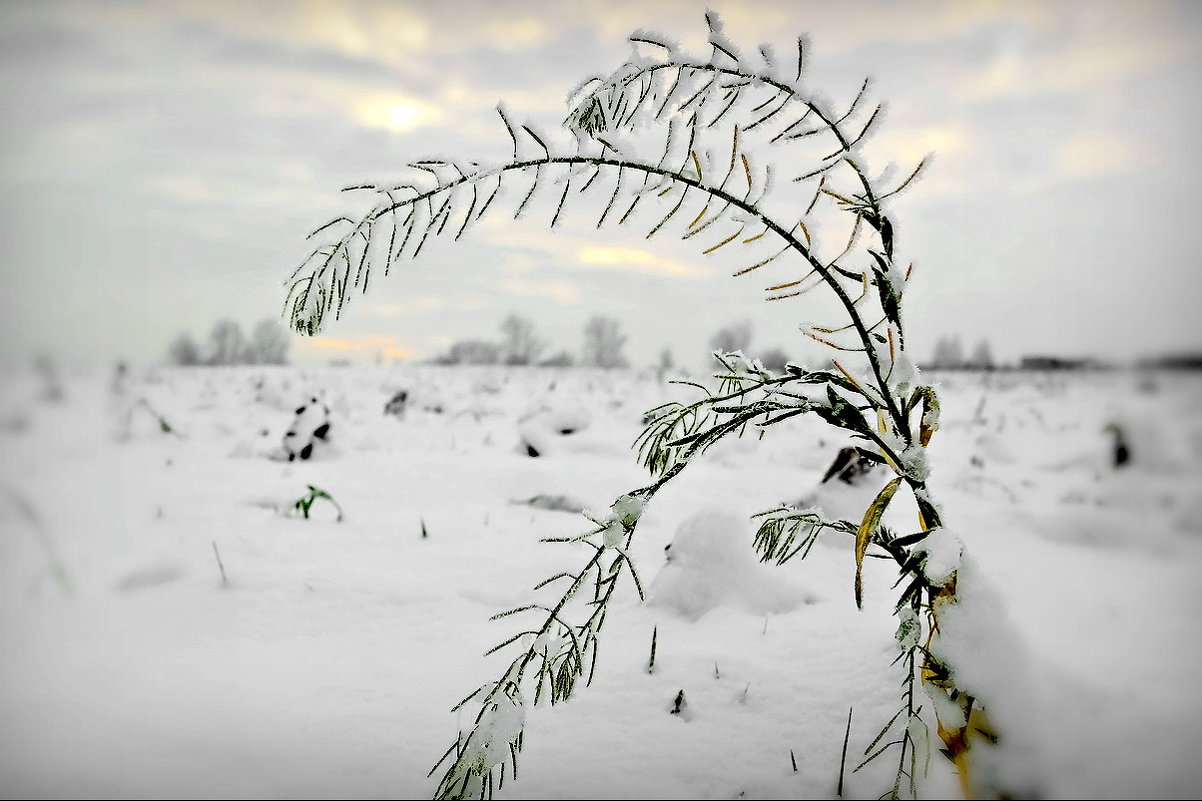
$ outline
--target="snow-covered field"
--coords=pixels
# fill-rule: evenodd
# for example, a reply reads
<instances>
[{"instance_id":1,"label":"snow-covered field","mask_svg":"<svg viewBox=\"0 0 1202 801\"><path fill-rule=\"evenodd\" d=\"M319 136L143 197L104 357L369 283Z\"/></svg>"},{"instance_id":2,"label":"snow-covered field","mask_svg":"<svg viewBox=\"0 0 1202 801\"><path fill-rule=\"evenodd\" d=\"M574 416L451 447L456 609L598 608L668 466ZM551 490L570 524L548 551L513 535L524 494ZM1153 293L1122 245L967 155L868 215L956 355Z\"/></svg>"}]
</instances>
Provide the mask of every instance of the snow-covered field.
<instances>
[{"instance_id":1,"label":"snow-covered field","mask_svg":"<svg viewBox=\"0 0 1202 801\"><path fill-rule=\"evenodd\" d=\"M534 583L581 560L579 551L538 538L581 533L588 523L557 506L602 508L646 480L630 449L645 410L688 391L633 372L410 368L212 368L66 374L56 400L39 372L12 373L0 389L0 728L0 791L6 797L428 797L437 783L426 773L463 724L448 708L502 668L480 654L515 631L513 621L488 622L490 614L527 601ZM1021 712L1020 738L1036 756L1046 797L1196 797L1202 793L1202 628L1202 376L1116 372L1080 374L938 374L945 422L932 444L932 491L988 578L1000 589L1021 644L1001 697ZM845 795L876 798L892 781L883 760L852 774L867 745L896 709L899 685L889 562L868 560L865 611L855 610L851 543L822 539L806 561L765 567L752 557L750 514L812 494L842 443L818 423L798 421L714 449L658 495L643 517L633 550L651 596L642 604L628 582L604 629L597 679L571 703L530 713L518 781L504 786L502 798L833 798L848 710L854 706ZM331 431L307 462L273 460L300 404L328 405ZM955 796L949 765L936 753L923 794ZM824 505L862 512L866 499L827 484ZM318 497L306 518L290 510L311 484L329 493L345 513ZM1110 422L1124 430L1133 460L1115 470ZM383 412L398 390L409 392L403 417ZM656 670L646 671L653 627L657 632ZM683 689L684 714L669 714Z\"/></svg>"}]
</instances>

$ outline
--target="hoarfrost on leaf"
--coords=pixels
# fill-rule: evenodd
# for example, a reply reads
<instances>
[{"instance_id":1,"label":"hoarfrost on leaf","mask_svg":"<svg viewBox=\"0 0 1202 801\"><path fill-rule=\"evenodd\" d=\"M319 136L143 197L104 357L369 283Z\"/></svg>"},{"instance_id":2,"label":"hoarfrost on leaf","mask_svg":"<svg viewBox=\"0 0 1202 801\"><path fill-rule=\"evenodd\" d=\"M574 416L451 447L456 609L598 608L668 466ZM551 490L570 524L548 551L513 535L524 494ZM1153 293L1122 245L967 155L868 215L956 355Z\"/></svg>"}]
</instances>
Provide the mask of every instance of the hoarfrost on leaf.
<instances>
[{"instance_id":1,"label":"hoarfrost on leaf","mask_svg":"<svg viewBox=\"0 0 1202 801\"><path fill-rule=\"evenodd\" d=\"M769 380L773 377L764 367L759 358L749 358L740 350L730 352L714 351L711 355L733 375L740 378L749 378L761 381Z\"/></svg>"},{"instance_id":2,"label":"hoarfrost on leaf","mask_svg":"<svg viewBox=\"0 0 1202 801\"><path fill-rule=\"evenodd\" d=\"M552 654L558 654L563 648L567 644L572 641L561 633L544 632L534 639L533 644L529 646L530 650Z\"/></svg>"},{"instance_id":3,"label":"hoarfrost on leaf","mask_svg":"<svg viewBox=\"0 0 1202 801\"><path fill-rule=\"evenodd\" d=\"M901 451L900 455L902 462L902 467L906 475L918 481L924 482L929 478L930 469L926 449L917 443Z\"/></svg>"},{"instance_id":4,"label":"hoarfrost on leaf","mask_svg":"<svg viewBox=\"0 0 1202 801\"><path fill-rule=\"evenodd\" d=\"M675 57L682 48L678 39L668 36L658 31L638 28L628 36L630 41L637 44L642 43L665 50L670 57Z\"/></svg>"},{"instance_id":5,"label":"hoarfrost on leaf","mask_svg":"<svg viewBox=\"0 0 1202 801\"><path fill-rule=\"evenodd\" d=\"M933 433L939 429L940 423L940 407L936 404L927 404L921 419L921 425Z\"/></svg>"},{"instance_id":6,"label":"hoarfrost on leaf","mask_svg":"<svg viewBox=\"0 0 1202 801\"><path fill-rule=\"evenodd\" d=\"M889 380L898 396L905 396L909 394L911 389L918 384L919 370L907 353L897 353L893 362Z\"/></svg>"},{"instance_id":7,"label":"hoarfrost on leaf","mask_svg":"<svg viewBox=\"0 0 1202 801\"><path fill-rule=\"evenodd\" d=\"M482 789L484 777L496 766L506 761L511 755L511 746L518 742L525 726L525 709L521 693L515 689L513 693L497 691L498 683L489 683L480 688L474 696L486 700L475 727L465 738L462 758L457 761L453 769L453 786L466 782L468 788Z\"/></svg>"},{"instance_id":8,"label":"hoarfrost on leaf","mask_svg":"<svg viewBox=\"0 0 1202 801\"><path fill-rule=\"evenodd\" d=\"M889 450L903 459L903 465L899 465L900 472L907 472L904 463L904 455L907 449L904 439L895 431L891 427L883 431L879 432L878 435L883 443L887 446ZM883 451L880 452L883 457L888 458L887 454Z\"/></svg>"},{"instance_id":9,"label":"hoarfrost on leaf","mask_svg":"<svg viewBox=\"0 0 1202 801\"><path fill-rule=\"evenodd\" d=\"M904 606L898 611L899 624L895 635L900 648L904 651L908 651L918 645L921 635L922 627L917 614L912 607Z\"/></svg>"}]
</instances>

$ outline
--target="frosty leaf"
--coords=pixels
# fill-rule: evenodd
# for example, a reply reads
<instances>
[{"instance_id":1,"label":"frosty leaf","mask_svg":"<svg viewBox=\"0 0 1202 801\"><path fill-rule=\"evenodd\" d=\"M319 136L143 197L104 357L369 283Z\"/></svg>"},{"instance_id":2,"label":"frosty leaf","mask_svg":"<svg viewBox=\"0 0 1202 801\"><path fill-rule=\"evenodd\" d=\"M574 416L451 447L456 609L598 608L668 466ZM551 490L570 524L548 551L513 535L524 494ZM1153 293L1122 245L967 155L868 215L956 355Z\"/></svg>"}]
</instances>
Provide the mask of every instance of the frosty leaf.
<instances>
[{"instance_id":1,"label":"frosty leaf","mask_svg":"<svg viewBox=\"0 0 1202 801\"><path fill-rule=\"evenodd\" d=\"M643 510L645 503L643 498L627 494L618 498L612 507L614 516L627 530L632 529L637 522Z\"/></svg>"},{"instance_id":2,"label":"frosty leaf","mask_svg":"<svg viewBox=\"0 0 1202 801\"><path fill-rule=\"evenodd\" d=\"M940 406L937 395L933 387L923 386L915 390L915 395L920 398L923 405L923 411L920 423L920 444L924 447L928 445L933 434L938 430L940 423Z\"/></svg>"},{"instance_id":3,"label":"frosty leaf","mask_svg":"<svg viewBox=\"0 0 1202 801\"><path fill-rule=\"evenodd\" d=\"M620 520L611 520L602 533L604 547L612 549L619 547L627 532Z\"/></svg>"},{"instance_id":4,"label":"frosty leaf","mask_svg":"<svg viewBox=\"0 0 1202 801\"><path fill-rule=\"evenodd\" d=\"M929 476L930 469L925 448L920 445L911 445L900 452L901 462L900 466L905 475L923 483Z\"/></svg>"},{"instance_id":5,"label":"frosty leaf","mask_svg":"<svg viewBox=\"0 0 1202 801\"><path fill-rule=\"evenodd\" d=\"M901 649L906 652L917 646L920 640L922 627L917 614L911 606L904 606L898 611L899 624L895 636Z\"/></svg>"},{"instance_id":6,"label":"frosty leaf","mask_svg":"<svg viewBox=\"0 0 1202 801\"><path fill-rule=\"evenodd\" d=\"M761 557L762 562L774 561L778 566L797 556L805 558L823 530L828 529L848 534L855 534L855 525L843 520L831 521L826 519L819 508L797 509L790 507L783 507L754 515L762 520L753 540L753 548Z\"/></svg>"},{"instance_id":7,"label":"frosty leaf","mask_svg":"<svg viewBox=\"0 0 1202 801\"><path fill-rule=\"evenodd\" d=\"M826 387L828 406L814 406L813 411L829 423L837 427L851 431L858 434L868 435L869 429L861 412L842 396L835 392L829 383Z\"/></svg>"},{"instance_id":8,"label":"frosty leaf","mask_svg":"<svg viewBox=\"0 0 1202 801\"><path fill-rule=\"evenodd\" d=\"M874 278L873 282L877 289L882 309L888 321L900 328L901 314L900 310L901 296L892 276L893 271L892 266L883 255L873 250L868 250L869 254L873 256L876 262L873 268Z\"/></svg>"}]
</instances>

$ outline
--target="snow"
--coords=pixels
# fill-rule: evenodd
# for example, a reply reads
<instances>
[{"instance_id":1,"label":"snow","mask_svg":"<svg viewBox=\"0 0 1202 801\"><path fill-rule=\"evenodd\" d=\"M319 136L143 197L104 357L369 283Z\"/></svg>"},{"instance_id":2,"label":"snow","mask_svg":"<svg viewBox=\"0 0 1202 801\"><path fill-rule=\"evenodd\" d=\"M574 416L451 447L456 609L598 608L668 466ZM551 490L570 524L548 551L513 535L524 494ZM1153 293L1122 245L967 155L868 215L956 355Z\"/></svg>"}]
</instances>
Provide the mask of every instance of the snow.
<instances>
[{"instance_id":1,"label":"snow","mask_svg":"<svg viewBox=\"0 0 1202 801\"><path fill-rule=\"evenodd\" d=\"M939 587L944 585L961 566L962 552L963 547L961 539L946 527L941 527L932 531L915 547L914 552L922 556L922 570L925 577L932 586Z\"/></svg>"},{"instance_id":2,"label":"snow","mask_svg":"<svg viewBox=\"0 0 1202 801\"><path fill-rule=\"evenodd\" d=\"M972 558L959 554L951 535L941 529L943 540L938 549L954 553L957 572L957 599L938 606L939 632L931 644L932 653L945 664L953 667L953 679L957 687L979 698L989 698L988 714L991 726L999 739L996 747L977 750L982 754L982 770L999 776L990 784L1006 788L1011 797L1035 797L1045 783L1035 728L1040 717L1036 700L1038 692L1030 666L1030 659L1010 619L1005 599ZM933 547L925 568L929 576L936 551ZM940 561L942 568L950 560L944 555Z\"/></svg>"},{"instance_id":3,"label":"snow","mask_svg":"<svg viewBox=\"0 0 1202 801\"><path fill-rule=\"evenodd\" d=\"M790 612L808 603L815 603L818 598L805 592L795 577L784 575L780 570L760 565L751 547L753 530L747 518L718 508L707 508L698 512L681 523L666 550L666 561L650 588L648 602L651 607L669 610L687 620L694 621L716 608L731 606L759 616Z\"/></svg>"},{"instance_id":4,"label":"snow","mask_svg":"<svg viewBox=\"0 0 1202 801\"><path fill-rule=\"evenodd\" d=\"M573 547L537 541L587 532L583 517L524 499L562 497L638 528L629 549L650 596L642 603L625 575L602 634L596 679L566 706L508 704L494 730L504 740L524 714L526 726L518 777L498 797L833 798L848 709L853 708L846 796L876 797L893 783L885 760L849 772L898 705L898 627L889 561L864 561L864 612L855 611L851 541L826 531L805 561L762 566L751 552L752 514L814 496L828 515L857 518L889 477L857 487L817 483L844 441L807 417L713 448L644 506L624 495L647 482L630 449L645 411L685 392L633 372L410 368L213 368L132 371L117 383L110 371L58 373L61 398L46 393L36 370L12 372L0 384L0 671L0 782L9 797L428 797L437 783L425 774L479 709L450 707L505 670L505 652L484 659L483 651L520 630L520 623L490 615L531 601L533 584L580 561ZM1202 381L1194 375L936 373L943 415L929 453L931 494L966 551L958 566L958 606L946 611L940 647L1008 739L997 757L1010 772L1021 766L1045 797L1193 797L1202 791L1199 614ZM301 402L314 396L330 406L330 442L306 461L273 460ZM958 795L951 765L935 753L922 791L928 798ZM913 503L899 492L884 521L901 533L917 530ZM286 512L310 485L330 493L346 514L318 499L308 520ZM1133 460L1116 469L1108 423L1122 426ZM400 388L412 399L402 418L382 411ZM534 430L550 444L537 459L519 448ZM658 633L655 671L646 671L652 630ZM932 540L926 547L949 560L952 551Z\"/></svg>"}]
</instances>

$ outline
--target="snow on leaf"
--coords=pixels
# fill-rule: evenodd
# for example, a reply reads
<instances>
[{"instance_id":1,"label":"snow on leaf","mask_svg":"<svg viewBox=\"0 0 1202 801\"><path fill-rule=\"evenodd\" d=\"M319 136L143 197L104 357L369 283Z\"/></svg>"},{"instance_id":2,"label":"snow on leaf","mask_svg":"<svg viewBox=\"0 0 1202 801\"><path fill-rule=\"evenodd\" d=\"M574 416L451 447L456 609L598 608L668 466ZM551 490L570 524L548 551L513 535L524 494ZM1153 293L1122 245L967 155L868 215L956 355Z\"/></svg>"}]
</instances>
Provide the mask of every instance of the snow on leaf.
<instances>
[{"instance_id":1,"label":"snow on leaf","mask_svg":"<svg viewBox=\"0 0 1202 801\"><path fill-rule=\"evenodd\" d=\"M621 521L617 519L611 519L608 523L602 533L603 537L603 543L605 548L618 548L627 532Z\"/></svg>"},{"instance_id":2,"label":"snow on leaf","mask_svg":"<svg viewBox=\"0 0 1202 801\"><path fill-rule=\"evenodd\" d=\"M644 497L626 494L619 497L612 507L614 516L627 530L632 529L640 517L645 505Z\"/></svg>"},{"instance_id":3,"label":"snow on leaf","mask_svg":"<svg viewBox=\"0 0 1202 801\"><path fill-rule=\"evenodd\" d=\"M922 445L914 444L900 452L901 467L906 475L918 481L925 482L929 476L930 470L926 449Z\"/></svg>"},{"instance_id":4,"label":"snow on leaf","mask_svg":"<svg viewBox=\"0 0 1202 801\"><path fill-rule=\"evenodd\" d=\"M940 528L932 531L919 545L915 546L914 553L922 558L922 568L924 576L933 586L944 586L959 567L963 546L960 538L947 528Z\"/></svg>"},{"instance_id":5,"label":"snow on leaf","mask_svg":"<svg viewBox=\"0 0 1202 801\"><path fill-rule=\"evenodd\" d=\"M922 628L917 614L911 606L904 606L898 611L899 625L895 636L901 649L906 652L919 644Z\"/></svg>"}]
</instances>

